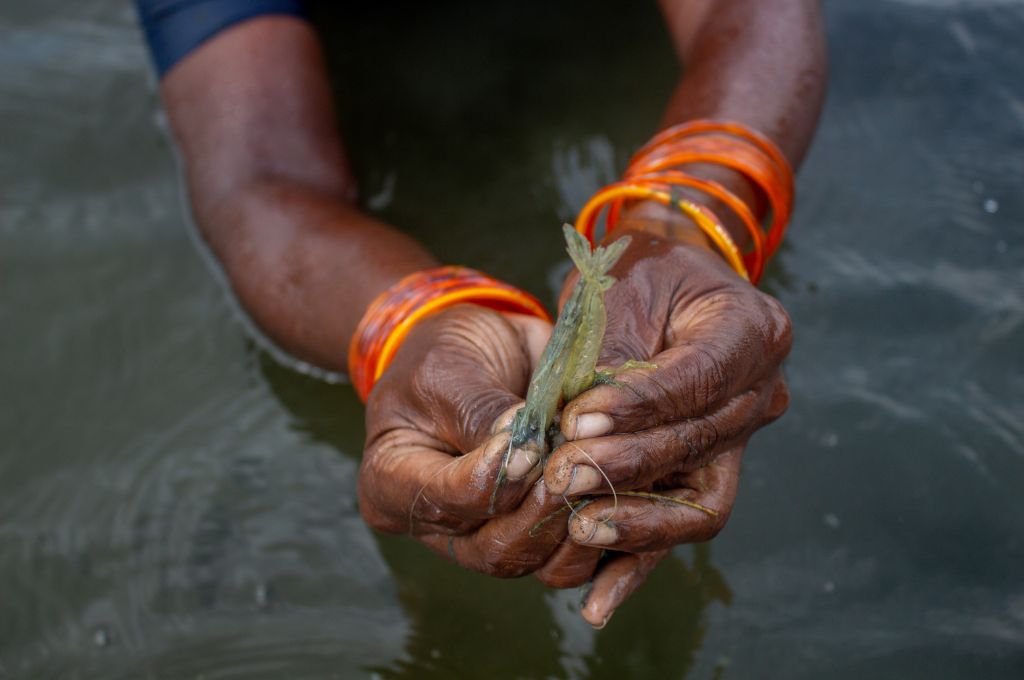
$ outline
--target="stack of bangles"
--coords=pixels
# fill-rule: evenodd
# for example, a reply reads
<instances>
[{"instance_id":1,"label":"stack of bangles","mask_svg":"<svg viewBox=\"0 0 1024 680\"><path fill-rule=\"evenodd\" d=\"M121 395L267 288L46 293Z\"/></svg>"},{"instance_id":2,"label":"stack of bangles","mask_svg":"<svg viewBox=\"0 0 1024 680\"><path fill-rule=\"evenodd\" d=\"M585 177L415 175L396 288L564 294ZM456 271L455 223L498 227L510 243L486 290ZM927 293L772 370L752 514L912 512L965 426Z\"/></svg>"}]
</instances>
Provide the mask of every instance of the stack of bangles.
<instances>
[{"instance_id":1,"label":"stack of bangles","mask_svg":"<svg viewBox=\"0 0 1024 680\"><path fill-rule=\"evenodd\" d=\"M680 209L702 230L738 275L756 285L767 262L780 245L791 211L794 194L793 172L780 149L762 134L739 123L699 119L668 128L655 136L633 156L622 180L602 188L584 205L576 220L575 228L593 243L598 216L607 208L606 233L612 232L627 200L650 200ZM350 379L363 402L414 325L427 316L460 303L472 303L503 312L519 313L552 320L542 304L530 294L472 269L450 266L412 273L378 296L366 311L352 339L348 359ZM763 231L754 209L719 183L688 174L677 167L691 164L716 164L735 170L755 184L767 197L771 212L770 226ZM678 186L696 190L724 204L739 217L750 237L750 250L744 254L720 220L708 207L678 196Z\"/></svg>"}]
</instances>

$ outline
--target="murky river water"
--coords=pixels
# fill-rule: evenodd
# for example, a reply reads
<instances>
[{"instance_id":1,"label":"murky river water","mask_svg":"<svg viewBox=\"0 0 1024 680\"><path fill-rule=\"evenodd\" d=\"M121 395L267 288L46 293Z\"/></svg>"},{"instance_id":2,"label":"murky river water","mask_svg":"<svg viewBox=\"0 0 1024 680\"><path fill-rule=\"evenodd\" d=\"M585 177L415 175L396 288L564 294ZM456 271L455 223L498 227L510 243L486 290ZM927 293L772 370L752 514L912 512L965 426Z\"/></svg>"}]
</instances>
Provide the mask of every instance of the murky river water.
<instances>
[{"instance_id":1,"label":"murky river water","mask_svg":"<svg viewBox=\"0 0 1024 680\"><path fill-rule=\"evenodd\" d=\"M10 0L0 13L0 678L614 678L1024 678L1024 15L1024 1L827 1L832 75L826 114L799 183L799 204L790 237L765 284L793 315L797 341L787 369L794 396L790 414L756 438L747 456L740 498L728 529L710 547L681 547L603 632L593 633L571 610L577 594L548 591L532 580L498 581L456 570L407 539L375 536L361 521L352 497L363 435L362 408L350 391L284 368L251 339L192 238L149 67L130 4L119 0ZM674 78L673 60L653 6L637 3L516 3L407 4L357 14L320 10L350 147L371 208L425 240L444 260L475 265L551 298L561 264L557 225L623 166L629 152L651 132Z\"/></svg>"}]
</instances>

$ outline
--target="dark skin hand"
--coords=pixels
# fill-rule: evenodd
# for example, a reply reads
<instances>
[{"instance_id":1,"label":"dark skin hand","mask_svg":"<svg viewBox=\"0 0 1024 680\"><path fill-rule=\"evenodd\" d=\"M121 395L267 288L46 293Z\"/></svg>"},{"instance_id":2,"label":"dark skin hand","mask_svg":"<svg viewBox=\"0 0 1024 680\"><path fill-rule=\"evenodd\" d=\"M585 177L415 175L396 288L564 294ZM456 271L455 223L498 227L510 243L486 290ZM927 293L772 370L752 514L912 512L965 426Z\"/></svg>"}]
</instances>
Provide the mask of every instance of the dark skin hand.
<instances>
[{"instance_id":1,"label":"dark skin hand","mask_svg":"<svg viewBox=\"0 0 1024 680\"><path fill-rule=\"evenodd\" d=\"M620 365L629 358L641 358L657 367L632 369L616 376L616 385L595 387L576 398L563 410L562 431L570 441L555 450L545 468L544 477L548 492L574 500L600 494L569 521L569 533L577 554L596 548L633 553L611 557L596 576L595 588L606 580L615 582L619 595L589 600L583 614L593 625L603 625L622 597L633 590L666 550L677 544L710 540L723 528L734 505L743 450L753 432L783 414L789 397L779 366L791 347L790 321L779 303L736 276L718 255L704 248L625 225L621 233L630 233L635 244L612 272L620 280L606 295L610 321L600 362L608 366ZM648 491L698 504L712 512L649 498L612 495L612 491ZM632 219L632 224L651 227L652 223Z\"/></svg>"},{"instance_id":2,"label":"dark skin hand","mask_svg":"<svg viewBox=\"0 0 1024 680\"><path fill-rule=\"evenodd\" d=\"M547 492L538 467L510 464L507 481L491 500L499 470L509 446L511 417L522 403L522 396L551 330L548 322L520 315L504 315L473 305L460 305L428 318L413 330L395 361L372 392L368 404L368 438L360 476L359 497L361 511L369 523L380 530L414 535L434 550L473 570L509 578L537 571L565 538L566 522L553 522L534 532L533 527L565 505L561 497Z\"/></svg>"},{"instance_id":3,"label":"dark skin hand","mask_svg":"<svg viewBox=\"0 0 1024 680\"><path fill-rule=\"evenodd\" d=\"M600 627L673 544L708 539L721 529L735 500L741 454L752 432L784 411L787 396L778 368L789 347L789 323L778 304L734 275L691 223L661 207L639 204L627 211L614 237L630 232L634 243L612 273L621 280L607 295L609 326L601 362L614 366L625 359L653 359L658 369L640 369L618 376L623 386L594 388L567 405L561 427L572 442L555 451L546 470L511 461L511 481L497 493L494 515L487 511L498 466L507 446L507 426L550 329L544 322L463 305L432 316L415 327L370 397L367 414L368 439L359 484L360 508L370 525L387 532L407 532L463 566L503 577L532 573L554 587L594 581L582 615ZM297 357L333 371L343 371L347 343L370 300L408 273L438 265L438 261L404 233L354 208L355 188L335 126L323 61L313 29L292 17L263 17L236 25L199 47L163 78L162 95L183 156L195 219L247 310L272 339ZM663 0L666 22L686 72L673 95L662 126L704 116L743 122L771 136L796 166L809 144L821 102L824 80L824 50L819 8L812 0ZM715 518L695 509L636 497L598 498L567 521L564 498L605 493L609 482L619 491L652 489L717 510ZM716 167L692 166L688 171L723 183L764 212L764 199L743 177ZM599 547L617 551L598 568ZM741 225L726 222L740 244L745 240ZM609 480L585 472L600 467ZM710 204L725 219L729 210Z\"/></svg>"},{"instance_id":4,"label":"dark skin hand","mask_svg":"<svg viewBox=\"0 0 1024 680\"><path fill-rule=\"evenodd\" d=\"M609 324L600 361L611 368L633 358L654 363L658 368L632 370L617 376L618 386L599 386L579 396L564 409L561 429L570 441L554 452L543 473L549 492L576 499L602 493L569 520L570 543L561 549L566 564L580 563L600 550L617 551L593 577L593 588L581 614L593 625L601 628L673 545L710 540L724 528L736 499L742 455L753 432L783 414L790 399L779 367L791 347L791 323L781 304L735 276L697 228L673 210L641 203L626 213L610 240L631 233L632 245L611 273L620 281L606 294ZM662 7L686 71L673 96L662 126L700 117L740 121L769 135L797 168L809 144L824 94L824 37L816 2L736 2L700 5L663 0ZM766 200L745 178L724 168L692 165L686 171L724 184L763 214ZM610 495L612 491L650 491L702 505L713 513L650 498ZM690 198L705 202L725 219L731 211L695 192ZM738 243L746 244L745 230L737 222L725 223ZM554 579L561 585L576 584L572 574Z\"/></svg>"}]
</instances>

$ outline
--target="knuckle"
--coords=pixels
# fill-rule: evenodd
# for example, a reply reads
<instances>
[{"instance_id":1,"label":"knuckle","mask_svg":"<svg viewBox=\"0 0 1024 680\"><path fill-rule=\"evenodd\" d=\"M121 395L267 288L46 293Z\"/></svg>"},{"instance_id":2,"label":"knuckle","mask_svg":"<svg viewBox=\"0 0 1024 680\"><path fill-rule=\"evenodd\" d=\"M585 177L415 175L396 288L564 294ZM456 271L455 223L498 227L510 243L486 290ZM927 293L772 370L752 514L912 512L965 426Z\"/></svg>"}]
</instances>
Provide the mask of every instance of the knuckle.
<instances>
[{"instance_id":1,"label":"knuckle","mask_svg":"<svg viewBox=\"0 0 1024 680\"><path fill-rule=\"evenodd\" d=\"M671 451L674 458L673 462L672 471L684 471L698 466L701 458L700 450L695 442L695 438L690 433L691 421L686 421L673 426L668 432L672 438L671 444L666 444L666 450Z\"/></svg>"},{"instance_id":2,"label":"knuckle","mask_svg":"<svg viewBox=\"0 0 1024 680\"><path fill-rule=\"evenodd\" d=\"M631 428L637 423L644 423L648 418L651 404L654 399L654 392L656 388L649 375L635 374L627 374L616 379L620 387L612 388L597 388L601 389L616 389L617 393L613 402L606 410L615 423L617 431Z\"/></svg>"},{"instance_id":3,"label":"knuckle","mask_svg":"<svg viewBox=\"0 0 1024 680\"><path fill-rule=\"evenodd\" d=\"M616 521L616 526L620 533L620 538L629 544L631 551L644 552L655 550L674 543L673 537L677 534L674 520L666 516L663 509L652 505L634 513L627 519Z\"/></svg>"},{"instance_id":4,"label":"knuckle","mask_svg":"<svg viewBox=\"0 0 1024 680\"><path fill-rule=\"evenodd\" d=\"M792 320L785 308L779 300L769 295L762 295L767 311L769 333L767 339L771 347L776 349L780 360L789 354L792 344Z\"/></svg>"},{"instance_id":5,"label":"knuckle","mask_svg":"<svg viewBox=\"0 0 1024 680\"><path fill-rule=\"evenodd\" d=\"M653 482L679 469L689 455L687 444L679 431L680 424L671 424L650 431L646 436L645 446L635 452L636 456L637 479L630 480L638 483L647 482Z\"/></svg>"},{"instance_id":6,"label":"knuckle","mask_svg":"<svg viewBox=\"0 0 1024 680\"><path fill-rule=\"evenodd\" d=\"M683 454L681 462L687 468L702 467L710 460L712 453L720 441L720 433L712 420L706 417L700 417L687 421L673 432L676 438L675 445L677 450Z\"/></svg>"},{"instance_id":7,"label":"knuckle","mask_svg":"<svg viewBox=\"0 0 1024 680\"><path fill-rule=\"evenodd\" d=\"M780 377L773 390L766 413L767 422L771 422L782 416L788 409L791 399L791 393L785 380Z\"/></svg>"},{"instance_id":8,"label":"knuckle","mask_svg":"<svg viewBox=\"0 0 1024 680\"><path fill-rule=\"evenodd\" d=\"M724 528L729 519L729 512L719 512L717 516L708 518L695 533L694 538L694 542L704 542L709 541L717 537Z\"/></svg>"},{"instance_id":9,"label":"knuckle","mask_svg":"<svg viewBox=\"0 0 1024 680\"><path fill-rule=\"evenodd\" d=\"M370 503L360 502L359 507L360 513L367 525L379 532L392 534L402 532L403 528L397 526L393 519L385 514L379 511Z\"/></svg>"},{"instance_id":10,"label":"knuckle","mask_svg":"<svg viewBox=\"0 0 1024 680\"><path fill-rule=\"evenodd\" d=\"M729 362L727 358L721 356L715 351L706 347L699 347L698 351L702 360L698 365L698 369L686 376L680 383L687 384L690 397L697 413L704 413L714 404L720 401L728 394L730 379L728 367Z\"/></svg>"},{"instance_id":11,"label":"knuckle","mask_svg":"<svg viewBox=\"0 0 1024 680\"><path fill-rule=\"evenodd\" d=\"M483 550L481 557L482 572L498 578L515 578L530 572L529 566L505 551L503 547L489 546Z\"/></svg>"},{"instance_id":12,"label":"knuckle","mask_svg":"<svg viewBox=\"0 0 1024 680\"><path fill-rule=\"evenodd\" d=\"M456 492L445 485L428 494L421 493L417 504L413 508L417 517L424 521L444 524L450 526L479 525L488 519L488 495L473 489L462 489Z\"/></svg>"},{"instance_id":13,"label":"knuckle","mask_svg":"<svg viewBox=\"0 0 1024 680\"><path fill-rule=\"evenodd\" d=\"M630 384L636 398L629 403L632 419L647 423L671 420L688 411L690 406L686 403L686 396L691 391L682 386L687 382L685 374L675 368L669 371L652 371L638 376Z\"/></svg>"}]
</instances>

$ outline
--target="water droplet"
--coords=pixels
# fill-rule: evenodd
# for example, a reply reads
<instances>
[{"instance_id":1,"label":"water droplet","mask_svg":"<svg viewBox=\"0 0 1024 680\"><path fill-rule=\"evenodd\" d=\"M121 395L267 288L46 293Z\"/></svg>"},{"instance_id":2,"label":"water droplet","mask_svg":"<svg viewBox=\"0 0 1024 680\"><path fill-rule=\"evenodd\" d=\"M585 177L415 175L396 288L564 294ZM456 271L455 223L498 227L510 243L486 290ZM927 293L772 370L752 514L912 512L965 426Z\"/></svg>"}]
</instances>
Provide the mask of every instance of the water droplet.
<instances>
[{"instance_id":1,"label":"water droplet","mask_svg":"<svg viewBox=\"0 0 1024 680\"><path fill-rule=\"evenodd\" d=\"M430 654L431 658L436 660L441 658L441 652L439 649L435 648L430 651Z\"/></svg>"},{"instance_id":2,"label":"water droplet","mask_svg":"<svg viewBox=\"0 0 1024 680\"><path fill-rule=\"evenodd\" d=\"M111 642L110 635L106 629L102 627L98 627L93 633L93 641L96 647L103 648L108 646Z\"/></svg>"},{"instance_id":3,"label":"water droplet","mask_svg":"<svg viewBox=\"0 0 1024 680\"><path fill-rule=\"evenodd\" d=\"M996 249L998 253L1002 254L1007 252L1008 248L1008 244L1003 240L999 240L996 244Z\"/></svg>"},{"instance_id":4,"label":"water droplet","mask_svg":"<svg viewBox=\"0 0 1024 680\"><path fill-rule=\"evenodd\" d=\"M837 434L833 432L828 432L823 435L821 439L821 444L829 448L834 448L839 443L839 438Z\"/></svg>"},{"instance_id":5,"label":"water droplet","mask_svg":"<svg viewBox=\"0 0 1024 680\"><path fill-rule=\"evenodd\" d=\"M991 214L995 214L999 208L999 204L997 200L993 198L988 198L983 203L983 208L986 213Z\"/></svg>"},{"instance_id":6,"label":"water droplet","mask_svg":"<svg viewBox=\"0 0 1024 680\"><path fill-rule=\"evenodd\" d=\"M834 582L830 581L826 581L823 585L823 592L830 593L834 592L836 587Z\"/></svg>"},{"instance_id":7,"label":"water droplet","mask_svg":"<svg viewBox=\"0 0 1024 680\"><path fill-rule=\"evenodd\" d=\"M831 513L826 513L822 518L823 523L829 528L836 529L840 527L841 523L839 519L835 514Z\"/></svg>"}]
</instances>

